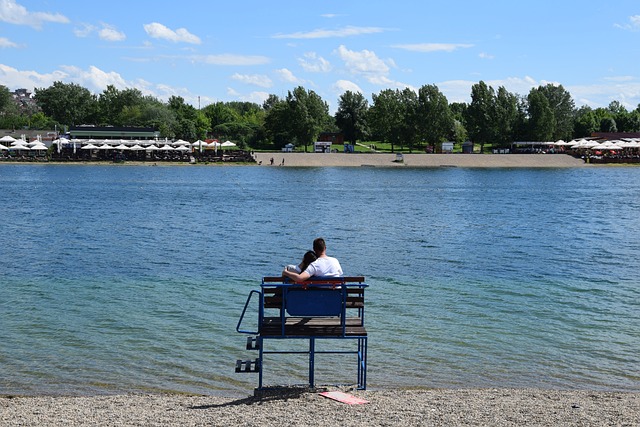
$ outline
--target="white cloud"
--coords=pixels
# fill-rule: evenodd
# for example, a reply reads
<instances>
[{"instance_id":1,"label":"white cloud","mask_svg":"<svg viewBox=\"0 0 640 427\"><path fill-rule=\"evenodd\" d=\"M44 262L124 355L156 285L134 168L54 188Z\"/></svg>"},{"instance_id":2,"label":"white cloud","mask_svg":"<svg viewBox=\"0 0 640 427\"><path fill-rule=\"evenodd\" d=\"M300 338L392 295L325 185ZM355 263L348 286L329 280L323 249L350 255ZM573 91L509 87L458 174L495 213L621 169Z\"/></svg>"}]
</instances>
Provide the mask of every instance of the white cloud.
<instances>
[{"instance_id":1,"label":"white cloud","mask_svg":"<svg viewBox=\"0 0 640 427\"><path fill-rule=\"evenodd\" d=\"M0 48L17 48L18 46L17 44L4 37L0 37Z\"/></svg>"},{"instance_id":2,"label":"white cloud","mask_svg":"<svg viewBox=\"0 0 640 427\"><path fill-rule=\"evenodd\" d=\"M118 31L115 27L107 24L103 24L103 28L98 32L100 39L108 41L122 41L126 39L126 35L122 32Z\"/></svg>"},{"instance_id":3,"label":"white cloud","mask_svg":"<svg viewBox=\"0 0 640 427\"><path fill-rule=\"evenodd\" d=\"M373 51L363 50L358 52L347 49L344 45L340 45L336 51L339 56L344 62L347 69L351 71L351 73L364 76L367 80L372 81L388 75L390 69L386 62L378 57Z\"/></svg>"},{"instance_id":4,"label":"white cloud","mask_svg":"<svg viewBox=\"0 0 640 427\"><path fill-rule=\"evenodd\" d=\"M87 71L75 66L63 66L62 69L70 76L72 81L94 92L100 92L105 89L109 84L119 89L124 89L130 86L118 72L106 72L94 66L90 66Z\"/></svg>"},{"instance_id":5,"label":"white cloud","mask_svg":"<svg viewBox=\"0 0 640 427\"><path fill-rule=\"evenodd\" d=\"M305 82L306 81L297 77L289 70L285 68L281 69L275 70L275 72L280 78L282 80L288 83L299 84L304 84Z\"/></svg>"},{"instance_id":6,"label":"white cloud","mask_svg":"<svg viewBox=\"0 0 640 427\"><path fill-rule=\"evenodd\" d=\"M261 65L269 62L269 58L262 56L247 56L232 54L220 54L218 55L194 55L189 58L194 62L199 62L213 65L240 66Z\"/></svg>"},{"instance_id":7,"label":"white cloud","mask_svg":"<svg viewBox=\"0 0 640 427\"><path fill-rule=\"evenodd\" d=\"M298 62L305 71L310 72L320 72L325 73L330 72L332 68L330 62L318 55L314 52L308 52L304 54L304 58L298 58Z\"/></svg>"},{"instance_id":8,"label":"white cloud","mask_svg":"<svg viewBox=\"0 0 640 427\"><path fill-rule=\"evenodd\" d=\"M251 75L235 73L232 77L232 79L248 84L254 85L266 88L273 86L273 82L268 76L256 74Z\"/></svg>"},{"instance_id":9,"label":"white cloud","mask_svg":"<svg viewBox=\"0 0 640 427\"><path fill-rule=\"evenodd\" d=\"M245 102L251 102L256 103L261 105L266 101L270 94L266 92L260 91L255 91L248 94L242 94L234 89L230 87L228 87L226 92L228 97L237 100Z\"/></svg>"},{"instance_id":10,"label":"white cloud","mask_svg":"<svg viewBox=\"0 0 640 427\"><path fill-rule=\"evenodd\" d=\"M380 33L386 31L382 28L378 27L364 27L348 26L343 28L331 30L322 29L318 29L307 32L299 32L288 34L279 34L272 36L272 38L281 39L313 39L328 38L343 37L356 36L366 34Z\"/></svg>"},{"instance_id":11,"label":"white cloud","mask_svg":"<svg viewBox=\"0 0 640 427\"><path fill-rule=\"evenodd\" d=\"M146 32L150 37L160 39L168 40L174 42L181 42L195 44L200 44L201 42L200 38L192 34L184 28L180 28L175 31L159 23L156 22L148 24L144 24L144 28Z\"/></svg>"},{"instance_id":12,"label":"white cloud","mask_svg":"<svg viewBox=\"0 0 640 427\"><path fill-rule=\"evenodd\" d=\"M478 56L482 59L493 59L496 57L493 55L491 55L484 52L481 52Z\"/></svg>"},{"instance_id":13,"label":"white cloud","mask_svg":"<svg viewBox=\"0 0 640 427\"><path fill-rule=\"evenodd\" d=\"M462 44L440 43L420 43L418 44L406 44L392 45L391 47L410 51L427 53L444 51L445 52L451 52L459 49L466 48L470 48L475 45L469 44Z\"/></svg>"},{"instance_id":14,"label":"white cloud","mask_svg":"<svg viewBox=\"0 0 640 427\"><path fill-rule=\"evenodd\" d=\"M40 29L45 22L61 23L69 23L69 19L63 15L58 13L36 12L30 12L25 7L18 4L13 0L0 0L0 21L18 25L27 25L37 29Z\"/></svg>"},{"instance_id":15,"label":"white cloud","mask_svg":"<svg viewBox=\"0 0 640 427\"><path fill-rule=\"evenodd\" d=\"M97 29L98 28L93 25L85 23L81 23L79 27L75 28L73 31L76 36L82 38L87 37L97 30Z\"/></svg>"},{"instance_id":16,"label":"white cloud","mask_svg":"<svg viewBox=\"0 0 640 427\"><path fill-rule=\"evenodd\" d=\"M339 80L334 83L333 88L336 93L340 95L348 91L355 93L359 93L364 94L363 90L355 83L347 80Z\"/></svg>"},{"instance_id":17,"label":"white cloud","mask_svg":"<svg viewBox=\"0 0 640 427\"><path fill-rule=\"evenodd\" d=\"M68 76L67 74L59 70L47 74L43 74L30 70L20 70L0 63L0 81L2 81L5 86L11 89L24 88L32 91L34 88L49 87L56 81L64 81Z\"/></svg>"},{"instance_id":18,"label":"white cloud","mask_svg":"<svg viewBox=\"0 0 640 427\"><path fill-rule=\"evenodd\" d=\"M614 24L614 27L626 30L632 31L636 31L640 30L640 15L634 15L629 17L629 23L625 24Z\"/></svg>"},{"instance_id":19,"label":"white cloud","mask_svg":"<svg viewBox=\"0 0 640 427\"><path fill-rule=\"evenodd\" d=\"M110 41L122 41L126 39L126 35L122 32L118 31L114 26L104 23L101 24L101 28L97 27L97 26L85 23L81 23L79 27L74 29L74 33L76 36L81 38L88 37L95 32L97 32L99 38L103 40Z\"/></svg>"}]
</instances>

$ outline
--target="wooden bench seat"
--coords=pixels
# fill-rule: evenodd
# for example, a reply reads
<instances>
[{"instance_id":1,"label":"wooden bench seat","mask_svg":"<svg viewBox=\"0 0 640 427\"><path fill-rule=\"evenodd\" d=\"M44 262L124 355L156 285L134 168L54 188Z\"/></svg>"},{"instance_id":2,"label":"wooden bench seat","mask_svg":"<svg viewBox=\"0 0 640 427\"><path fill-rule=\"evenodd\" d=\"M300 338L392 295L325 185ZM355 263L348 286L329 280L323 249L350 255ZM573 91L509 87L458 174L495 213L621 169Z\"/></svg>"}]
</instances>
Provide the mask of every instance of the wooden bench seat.
<instances>
[{"instance_id":1,"label":"wooden bench seat","mask_svg":"<svg viewBox=\"0 0 640 427\"><path fill-rule=\"evenodd\" d=\"M336 337L343 336L342 326L340 318L306 317L286 317L285 321L284 336L295 336ZM269 337L282 336L282 322L280 317L265 317L261 326L260 333L263 337ZM344 336L367 336L366 328L363 326L360 318L347 318L345 321L345 331Z\"/></svg>"}]
</instances>

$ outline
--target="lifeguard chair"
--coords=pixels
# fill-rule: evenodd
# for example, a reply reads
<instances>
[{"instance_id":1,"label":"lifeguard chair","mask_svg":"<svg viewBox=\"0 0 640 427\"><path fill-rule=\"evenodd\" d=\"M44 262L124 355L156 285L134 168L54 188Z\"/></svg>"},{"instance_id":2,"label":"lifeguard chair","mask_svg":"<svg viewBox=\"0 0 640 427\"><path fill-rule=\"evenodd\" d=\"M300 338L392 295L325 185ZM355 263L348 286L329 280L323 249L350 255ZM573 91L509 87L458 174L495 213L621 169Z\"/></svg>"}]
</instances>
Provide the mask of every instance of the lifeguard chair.
<instances>
[{"instance_id":1,"label":"lifeguard chair","mask_svg":"<svg viewBox=\"0 0 640 427\"><path fill-rule=\"evenodd\" d=\"M260 290L251 291L245 304L236 328L237 332L253 336L247 337L247 350L258 351L258 357L253 360L236 360L236 373L259 373L257 390L263 390L264 354L307 354L309 359L308 376L308 386L315 389L315 354L351 354L356 356L357 364L357 389L366 390L367 334L364 323L365 290L368 286L363 277L320 278L314 278L301 283L293 283L282 277L263 277ZM297 340L308 341L308 350L300 351L272 351L267 349L267 343L272 340ZM348 340L355 341L355 350L324 351L316 350L316 340ZM257 330L253 331L242 329L242 324L251 301L255 295L259 300Z\"/></svg>"}]
</instances>

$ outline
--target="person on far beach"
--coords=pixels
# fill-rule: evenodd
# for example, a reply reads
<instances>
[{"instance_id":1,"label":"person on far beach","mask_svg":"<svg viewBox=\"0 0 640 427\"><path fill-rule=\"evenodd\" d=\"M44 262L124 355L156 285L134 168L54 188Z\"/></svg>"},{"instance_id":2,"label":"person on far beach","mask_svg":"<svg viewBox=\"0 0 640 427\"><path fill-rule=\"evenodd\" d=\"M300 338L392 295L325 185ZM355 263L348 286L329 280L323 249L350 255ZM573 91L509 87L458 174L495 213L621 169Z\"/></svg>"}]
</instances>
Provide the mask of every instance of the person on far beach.
<instances>
[{"instance_id":1,"label":"person on far beach","mask_svg":"<svg viewBox=\"0 0 640 427\"><path fill-rule=\"evenodd\" d=\"M300 273L306 270L309 265L313 262L316 261L317 257L314 251L308 250L304 255L302 260L300 264L296 265L287 265L284 270Z\"/></svg>"},{"instance_id":2,"label":"person on far beach","mask_svg":"<svg viewBox=\"0 0 640 427\"><path fill-rule=\"evenodd\" d=\"M300 273L284 270L282 274L287 277L297 282L301 282L306 280L313 276L332 277L343 277L343 272L340 263L336 258L327 256L326 251L326 243L323 238L316 238L313 243L313 249L317 257L317 259L313 262L304 270Z\"/></svg>"}]
</instances>

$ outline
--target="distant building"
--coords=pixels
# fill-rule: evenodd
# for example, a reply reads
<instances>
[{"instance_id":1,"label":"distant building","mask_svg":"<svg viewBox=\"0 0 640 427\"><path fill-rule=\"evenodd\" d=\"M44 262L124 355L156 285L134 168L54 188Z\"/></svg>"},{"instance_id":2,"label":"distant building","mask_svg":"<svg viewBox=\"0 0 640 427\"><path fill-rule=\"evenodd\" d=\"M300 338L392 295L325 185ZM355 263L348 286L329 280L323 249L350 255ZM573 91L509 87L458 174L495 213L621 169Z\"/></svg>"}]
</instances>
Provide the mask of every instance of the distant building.
<instances>
[{"instance_id":1,"label":"distant building","mask_svg":"<svg viewBox=\"0 0 640 427\"><path fill-rule=\"evenodd\" d=\"M39 111L37 104L31 93L27 89L18 89L11 93L13 101L17 106L21 114L32 114Z\"/></svg>"},{"instance_id":2,"label":"distant building","mask_svg":"<svg viewBox=\"0 0 640 427\"><path fill-rule=\"evenodd\" d=\"M156 139L160 137L160 131L154 128L146 127L122 127L108 126L104 127L96 126L74 126L70 128L69 133L70 138L75 139L122 139L137 140Z\"/></svg>"},{"instance_id":3,"label":"distant building","mask_svg":"<svg viewBox=\"0 0 640 427\"><path fill-rule=\"evenodd\" d=\"M331 142L332 144L341 145L344 143L344 136L342 133L336 132L323 132L319 134L318 139L319 142Z\"/></svg>"}]
</instances>

